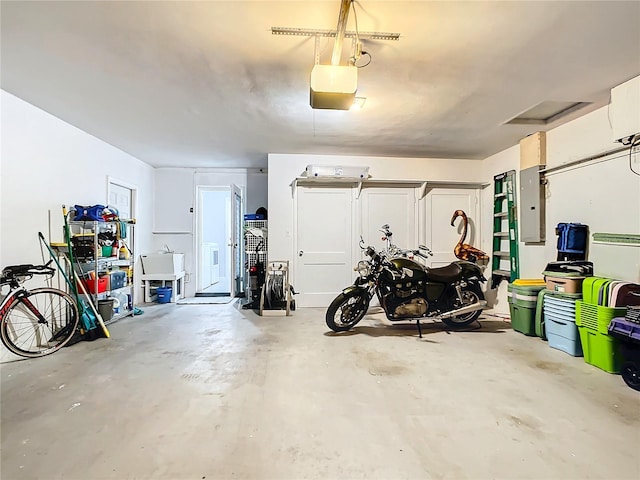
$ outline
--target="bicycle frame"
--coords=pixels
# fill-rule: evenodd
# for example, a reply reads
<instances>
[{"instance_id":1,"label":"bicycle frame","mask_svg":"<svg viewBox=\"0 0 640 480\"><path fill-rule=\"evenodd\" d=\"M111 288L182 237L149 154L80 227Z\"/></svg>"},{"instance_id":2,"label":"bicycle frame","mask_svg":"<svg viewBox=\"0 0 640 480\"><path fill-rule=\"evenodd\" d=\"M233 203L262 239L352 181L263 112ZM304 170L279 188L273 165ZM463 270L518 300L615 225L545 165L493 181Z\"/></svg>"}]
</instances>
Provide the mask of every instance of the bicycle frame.
<instances>
[{"instance_id":1,"label":"bicycle frame","mask_svg":"<svg viewBox=\"0 0 640 480\"><path fill-rule=\"evenodd\" d=\"M29 311L38 319L38 323L47 323L46 319L42 315L29 299L28 296L28 291L21 285L15 285L9 284L10 290L8 294L4 297L0 306L0 321L3 318L16 299L26 306Z\"/></svg>"}]
</instances>

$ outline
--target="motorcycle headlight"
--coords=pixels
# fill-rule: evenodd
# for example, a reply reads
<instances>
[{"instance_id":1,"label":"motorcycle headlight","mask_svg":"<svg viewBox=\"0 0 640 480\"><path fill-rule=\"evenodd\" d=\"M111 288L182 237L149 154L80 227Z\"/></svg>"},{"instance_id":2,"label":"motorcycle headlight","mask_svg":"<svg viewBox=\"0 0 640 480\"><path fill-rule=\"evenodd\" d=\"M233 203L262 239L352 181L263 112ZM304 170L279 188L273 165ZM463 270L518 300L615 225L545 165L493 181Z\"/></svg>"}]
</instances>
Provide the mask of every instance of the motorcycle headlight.
<instances>
[{"instance_id":1,"label":"motorcycle headlight","mask_svg":"<svg viewBox=\"0 0 640 480\"><path fill-rule=\"evenodd\" d=\"M357 265L354 269L360 276L365 277L369 275L370 271L370 263L366 261L359 261Z\"/></svg>"}]
</instances>

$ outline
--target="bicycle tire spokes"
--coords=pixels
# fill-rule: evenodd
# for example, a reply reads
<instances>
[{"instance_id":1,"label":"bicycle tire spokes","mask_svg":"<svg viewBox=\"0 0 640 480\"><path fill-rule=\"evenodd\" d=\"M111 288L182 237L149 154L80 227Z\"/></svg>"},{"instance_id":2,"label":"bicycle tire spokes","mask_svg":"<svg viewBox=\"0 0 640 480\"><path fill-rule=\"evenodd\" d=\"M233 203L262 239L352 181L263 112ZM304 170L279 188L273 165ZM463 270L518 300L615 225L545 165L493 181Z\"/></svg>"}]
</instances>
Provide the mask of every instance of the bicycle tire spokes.
<instances>
[{"instance_id":1,"label":"bicycle tire spokes","mask_svg":"<svg viewBox=\"0 0 640 480\"><path fill-rule=\"evenodd\" d=\"M78 313L76 305L72 297L59 290L50 288L39 288L15 299L3 317L0 332L0 336L5 346L14 353L27 357L43 356L54 352L66 344L74 334L78 323Z\"/></svg>"}]
</instances>

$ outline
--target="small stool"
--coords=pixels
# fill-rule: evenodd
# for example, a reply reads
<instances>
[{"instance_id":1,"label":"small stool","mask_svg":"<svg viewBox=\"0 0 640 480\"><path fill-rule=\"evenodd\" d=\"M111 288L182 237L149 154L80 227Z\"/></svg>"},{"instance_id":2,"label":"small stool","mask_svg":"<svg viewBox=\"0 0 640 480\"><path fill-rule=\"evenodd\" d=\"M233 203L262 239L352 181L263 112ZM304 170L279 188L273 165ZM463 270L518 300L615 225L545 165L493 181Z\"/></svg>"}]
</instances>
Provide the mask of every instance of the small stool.
<instances>
[{"instance_id":1,"label":"small stool","mask_svg":"<svg viewBox=\"0 0 640 480\"><path fill-rule=\"evenodd\" d=\"M154 301L151 294L151 281L161 281L163 287L169 286L166 284L169 283L172 288L172 294L171 303L175 303L179 299L184 297L184 283L185 271L174 274L142 274L141 279L144 283L144 295L145 303L150 303Z\"/></svg>"}]
</instances>

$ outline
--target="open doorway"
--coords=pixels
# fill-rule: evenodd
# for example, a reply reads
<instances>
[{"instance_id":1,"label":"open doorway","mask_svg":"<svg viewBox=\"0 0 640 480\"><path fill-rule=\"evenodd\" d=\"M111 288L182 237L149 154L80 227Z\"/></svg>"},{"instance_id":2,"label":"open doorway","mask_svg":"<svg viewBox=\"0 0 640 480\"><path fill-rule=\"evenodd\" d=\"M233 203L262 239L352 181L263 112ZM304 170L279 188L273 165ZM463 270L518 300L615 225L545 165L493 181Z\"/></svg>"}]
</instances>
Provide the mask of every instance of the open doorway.
<instances>
[{"instance_id":1,"label":"open doorway","mask_svg":"<svg viewBox=\"0 0 640 480\"><path fill-rule=\"evenodd\" d=\"M198 187L197 192L198 200L197 233L197 285L196 296L234 296L239 292L239 287L236 277L241 274L240 267L242 263L240 241L242 206L242 197L238 187L233 185L218 187Z\"/></svg>"}]
</instances>

